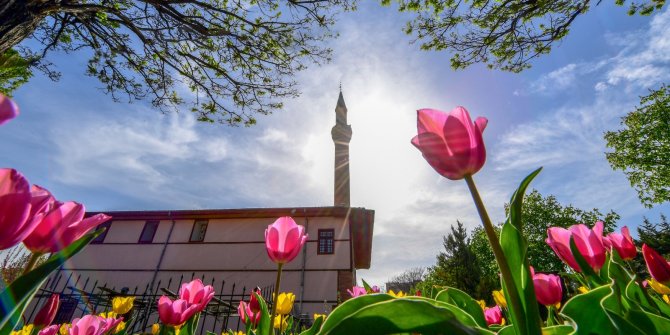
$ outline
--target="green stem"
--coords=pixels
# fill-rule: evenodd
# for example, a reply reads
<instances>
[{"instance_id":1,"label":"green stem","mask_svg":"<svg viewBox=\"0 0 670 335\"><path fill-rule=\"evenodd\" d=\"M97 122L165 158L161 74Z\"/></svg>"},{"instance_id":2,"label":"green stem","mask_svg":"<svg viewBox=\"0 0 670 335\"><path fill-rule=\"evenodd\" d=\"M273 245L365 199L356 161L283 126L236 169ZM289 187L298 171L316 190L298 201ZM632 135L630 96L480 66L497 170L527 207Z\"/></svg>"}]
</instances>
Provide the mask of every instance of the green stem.
<instances>
[{"instance_id":1,"label":"green stem","mask_svg":"<svg viewBox=\"0 0 670 335\"><path fill-rule=\"evenodd\" d=\"M483 224L485 232L487 236L493 252L500 269L503 279L504 289L510 299L509 306L516 318L512 321L518 324L517 329L526 329L525 321L523 318L524 312L518 295L514 287L514 283L511 271L504 254L493 226L471 175L468 175L464 177L474 201L479 215Z\"/></svg>"},{"instance_id":2,"label":"green stem","mask_svg":"<svg viewBox=\"0 0 670 335\"><path fill-rule=\"evenodd\" d=\"M37 262L42 255L42 253L40 253L34 252L36 253L32 253L30 257L22 274L23 275L24 275L30 272L35 266Z\"/></svg>"},{"instance_id":3,"label":"green stem","mask_svg":"<svg viewBox=\"0 0 670 335\"><path fill-rule=\"evenodd\" d=\"M274 322L276 310L278 299L280 292L279 293L282 268L283 264L279 262L278 267L276 281L274 292L273 302L271 312L270 333L273 334L274 332Z\"/></svg>"}]
</instances>

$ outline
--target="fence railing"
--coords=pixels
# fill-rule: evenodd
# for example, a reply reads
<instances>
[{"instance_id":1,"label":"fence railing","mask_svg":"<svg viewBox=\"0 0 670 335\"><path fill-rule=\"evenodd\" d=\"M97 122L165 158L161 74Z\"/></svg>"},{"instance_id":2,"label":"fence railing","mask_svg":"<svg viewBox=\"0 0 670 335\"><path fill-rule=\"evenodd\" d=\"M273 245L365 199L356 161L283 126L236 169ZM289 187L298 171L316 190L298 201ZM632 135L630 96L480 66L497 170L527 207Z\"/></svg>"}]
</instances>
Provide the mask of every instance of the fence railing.
<instances>
[{"instance_id":1,"label":"fence railing","mask_svg":"<svg viewBox=\"0 0 670 335\"><path fill-rule=\"evenodd\" d=\"M166 295L173 299L177 296L181 284L196 279L194 272L190 277L182 275L164 280L158 280L153 288L150 283L135 286L134 288L113 286L72 273L66 274L61 273L48 279L38 292L24 315L27 321L31 321L39 309L52 294L59 294L61 303L53 324L68 323L73 319L89 314L97 314L112 310L112 298L119 296L135 296L134 308L123 318L128 322L126 326L129 334L144 333L151 333L151 325L158 322L157 302L162 295ZM253 287L240 286L234 283L227 285L226 281L212 277L206 279L204 275L200 279L207 285L212 285L216 293L204 311L201 313L198 334L204 335L209 331L219 334L228 329L236 330L243 326L237 314L237 307L240 300L248 300ZM260 295L270 304L274 287L268 286L261 289Z\"/></svg>"}]
</instances>

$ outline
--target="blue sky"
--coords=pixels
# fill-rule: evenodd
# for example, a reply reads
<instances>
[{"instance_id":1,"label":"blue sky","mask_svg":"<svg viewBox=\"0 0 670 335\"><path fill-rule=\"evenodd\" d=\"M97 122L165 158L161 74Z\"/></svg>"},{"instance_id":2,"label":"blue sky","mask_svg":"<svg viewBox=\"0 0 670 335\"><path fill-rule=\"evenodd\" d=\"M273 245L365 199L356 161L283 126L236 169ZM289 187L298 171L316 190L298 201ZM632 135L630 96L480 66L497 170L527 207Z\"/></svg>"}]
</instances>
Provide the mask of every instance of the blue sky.
<instances>
[{"instance_id":1,"label":"blue sky","mask_svg":"<svg viewBox=\"0 0 670 335\"><path fill-rule=\"evenodd\" d=\"M302 96L286 102L284 110L260 119L254 128L237 128L197 123L188 112L163 115L144 102L116 103L99 89L102 84L84 75L86 54L52 54L51 60L64 75L55 83L38 74L14 95L22 115L0 129L0 155L3 165L21 170L30 181L50 189L59 199L83 202L89 210L128 210L318 206L332 204L333 145L329 133L335 119L334 110L341 80L353 133L351 144L351 179L352 205L376 210L372 268L358 273L371 283L380 283L410 267L432 265L441 248L442 237L459 218L468 228L480 224L464 182L449 181L437 175L409 142L416 132L416 109L430 107L447 111L460 104L474 115L490 119L484 136L488 153L487 164L475 177L493 220L500 222L504 219L503 205L523 177L541 165L544 170L532 185L543 194L554 194L560 202L586 209L614 210L621 215L620 225L637 226L645 216L657 221L659 213L670 213L667 203L649 210L641 206L623 173L612 171L604 157L603 132L619 128L619 119L638 104L640 95L670 79L670 14L667 10L649 17L628 17L624 8L604 3L577 19L567 38L548 55L533 62L533 68L520 74L491 71L480 64L454 73L445 53L421 52L400 29L408 17L369 1L355 12L342 14L336 27L341 37L330 42L334 58L330 64L311 67L297 76Z\"/></svg>"}]
</instances>

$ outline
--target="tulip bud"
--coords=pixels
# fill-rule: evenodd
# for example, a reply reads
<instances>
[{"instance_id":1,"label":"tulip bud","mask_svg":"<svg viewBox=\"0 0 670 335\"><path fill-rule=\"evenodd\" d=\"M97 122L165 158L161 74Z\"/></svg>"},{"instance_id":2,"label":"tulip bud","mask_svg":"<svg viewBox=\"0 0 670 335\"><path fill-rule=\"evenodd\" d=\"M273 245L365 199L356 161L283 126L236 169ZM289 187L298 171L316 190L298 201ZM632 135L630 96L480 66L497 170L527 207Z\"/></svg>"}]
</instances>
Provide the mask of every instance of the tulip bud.
<instances>
[{"instance_id":1,"label":"tulip bud","mask_svg":"<svg viewBox=\"0 0 670 335\"><path fill-rule=\"evenodd\" d=\"M486 118L477 118L473 124L467 109L459 106L447 114L439 110L423 109L417 111L417 123L418 135L412 139L412 144L420 150L423 156L434 169L441 175L452 180L459 180L468 175L472 175L479 171L485 163L486 155L482 134L488 122Z\"/></svg>"},{"instance_id":2,"label":"tulip bud","mask_svg":"<svg viewBox=\"0 0 670 335\"><path fill-rule=\"evenodd\" d=\"M36 316L33 323L39 328L43 328L50 325L53 321L55 317L59 307L60 302L58 294L52 294L43 307L39 311Z\"/></svg>"},{"instance_id":3,"label":"tulip bud","mask_svg":"<svg viewBox=\"0 0 670 335\"><path fill-rule=\"evenodd\" d=\"M135 298L134 296L130 296L126 297L114 297L112 300L112 306L113 312L119 315L122 315L128 313L133 307L133 305Z\"/></svg>"},{"instance_id":4,"label":"tulip bud","mask_svg":"<svg viewBox=\"0 0 670 335\"><path fill-rule=\"evenodd\" d=\"M503 308L507 308L507 303L504 294L502 290L497 290L499 291L494 290L492 293L493 298L496 304L501 307Z\"/></svg>"},{"instance_id":5,"label":"tulip bud","mask_svg":"<svg viewBox=\"0 0 670 335\"><path fill-rule=\"evenodd\" d=\"M39 335L57 335L59 331L59 325L53 325L46 327L39 331L38 334Z\"/></svg>"},{"instance_id":6,"label":"tulip bud","mask_svg":"<svg viewBox=\"0 0 670 335\"><path fill-rule=\"evenodd\" d=\"M278 219L266 229L265 236L266 250L270 259L277 264L284 264L290 262L297 256L308 237L303 226L299 225L290 217L286 216Z\"/></svg>"},{"instance_id":7,"label":"tulip bud","mask_svg":"<svg viewBox=\"0 0 670 335\"><path fill-rule=\"evenodd\" d=\"M505 323L500 306L493 306L495 307L485 309L484 312L485 319L487 323L487 325L493 325L495 324L500 325L504 325Z\"/></svg>"},{"instance_id":8,"label":"tulip bud","mask_svg":"<svg viewBox=\"0 0 670 335\"><path fill-rule=\"evenodd\" d=\"M560 277L556 275L550 274L536 273L538 274L533 274L533 282L537 300L543 305L560 307L560 303L562 299L562 286Z\"/></svg>"},{"instance_id":9,"label":"tulip bud","mask_svg":"<svg viewBox=\"0 0 670 335\"><path fill-rule=\"evenodd\" d=\"M16 117L19 113L19 109L17 105L9 98L0 93L0 125L1 125Z\"/></svg>"},{"instance_id":10,"label":"tulip bud","mask_svg":"<svg viewBox=\"0 0 670 335\"><path fill-rule=\"evenodd\" d=\"M188 320L197 313L198 305L189 305L187 301L180 299L173 301L166 296L162 296L158 302L158 310L160 319L163 324L173 326L179 326Z\"/></svg>"},{"instance_id":11,"label":"tulip bud","mask_svg":"<svg viewBox=\"0 0 670 335\"><path fill-rule=\"evenodd\" d=\"M286 315L290 313L294 303L295 298L295 294L288 292L290 293L283 293L279 294L279 296L277 300L277 305L276 310L277 314L284 315Z\"/></svg>"},{"instance_id":12,"label":"tulip bud","mask_svg":"<svg viewBox=\"0 0 670 335\"><path fill-rule=\"evenodd\" d=\"M650 247L644 244L642 248L643 256L647 266L649 272L653 279L667 286L670 285L670 265L660 254Z\"/></svg>"},{"instance_id":13,"label":"tulip bud","mask_svg":"<svg viewBox=\"0 0 670 335\"><path fill-rule=\"evenodd\" d=\"M634 258L637 254L637 250L634 243L633 239L630 235L628 227L624 226L621 230L621 233L611 233L607 236L607 240L611 245L611 247L615 249L621 258L625 260L630 260Z\"/></svg>"}]
</instances>

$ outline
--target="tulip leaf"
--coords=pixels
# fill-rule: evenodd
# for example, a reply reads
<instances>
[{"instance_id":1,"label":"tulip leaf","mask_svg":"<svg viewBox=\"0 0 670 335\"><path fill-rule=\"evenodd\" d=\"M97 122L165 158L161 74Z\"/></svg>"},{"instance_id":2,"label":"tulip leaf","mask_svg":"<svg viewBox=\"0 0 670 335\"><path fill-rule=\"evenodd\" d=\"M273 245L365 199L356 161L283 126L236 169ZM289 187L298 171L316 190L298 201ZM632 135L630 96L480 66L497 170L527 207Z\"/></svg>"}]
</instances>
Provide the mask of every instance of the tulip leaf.
<instances>
[{"instance_id":1,"label":"tulip leaf","mask_svg":"<svg viewBox=\"0 0 670 335\"><path fill-rule=\"evenodd\" d=\"M512 303L511 295L516 295L521 304L522 312L518 316L514 308L509 308L509 316L517 334L541 334L541 328L542 320L540 316L527 255L528 244L522 233L522 207L524 194L531 181L540 173L540 167L525 178L511 197L508 217L502 228L500 242L504 254L512 273L513 283L505 283L505 293L508 304Z\"/></svg>"},{"instance_id":2,"label":"tulip leaf","mask_svg":"<svg viewBox=\"0 0 670 335\"><path fill-rule=\"evenodd\" d=\"M572 334L575 330L572 326L566 325L557 325L555 326L551 326L542 328L542 335L567 335Z\"/></svg>"},{"instance_id":3,"label":"tulip leaf","mask_svg":"<svg viewBox=\"0 0 670 335\"><path fill-rule=\"evenodd\" d=\"M7 287L0 295L0 335L8 334L17 324L25 308L36 292L50 274L59 267L67 260L79 252L92 240L105 230L99 229L94 232L86 235L73 243L59 252L49 257L45 263L37 267L28 273L19 277Z\"/></svg>"},{"instance_id":4,"label":"tulip leaf","mask_svg":"<svg viewBox=\"0 0 670 335\"><path fill-rule=\"evenodd\" d=\"M466 293L458 289L450 287L439 292L435 298L435 300L440 301L457 306L473 318L479 327L486 328L487 326L485 317L481 307L477 302Z\"/></svg>"},{"instance_id":5,"label":"tulip leaf","mask_svg":"<svg viewBox=\"0 0 670 335\"><path fill-rule=\"evenodd\" d=\"M195 313L190 319L185 322L179 330L179 334L184 335L191 335L195 334L199 320L200 316L200 313Z\"/></svg>"},{"instance_id":6,"label":"tulip leaf","mask_svg":"<svg viewBox=\"0 0 670 335\"><path fill-rule=\"evenodd\" d=\"M326 318L322 316L315 318L314 322L310 328L299 334L301 335L314 335L318 333L325 319Z\"/></svg>"},{"instance_id":7,"label":"tulip leaf","mask_svg":"<svg viewBox=\"0 0 670 335\"><path fill-rule=\"evenodd\" d=\"M271 319L266 302L264 300L258 293L254 292L253 293L258 301L261 309L261 316L258 326L257 324L257 328L256 335L272 335L273 325L271 325Z\"/></svg>"},{"instance_id":8,"label":"tulip leaf","mask_svg":"<svg viewBox=\"0 0 670 335\"><path fill-rule=\"evenodd\" d=\"M577 295L567 301L561 311L562 315L572 320L578 326L575 335L602 334L615 334L616 332L607 315L599 302L612 292L611 288L606 285L591 290L586 293Z\"/></svg>"},{"instance_id":9,"label":"tulip leaf","mask_svg":"<svg viewBox=\"0 0 670 335\"><path fill-rule=\"evenodd\" d=\"M487 330L466 325L461 322L454 312L458 308L445 303L422 297L396 298L386 294L374 294L361 296L347 301L331 312L318 334L354 334L363 332L369 335L398 333L451 334L494 334ZM471 320L472 325L476 323Z\"/></svg>"}]
</instances>

